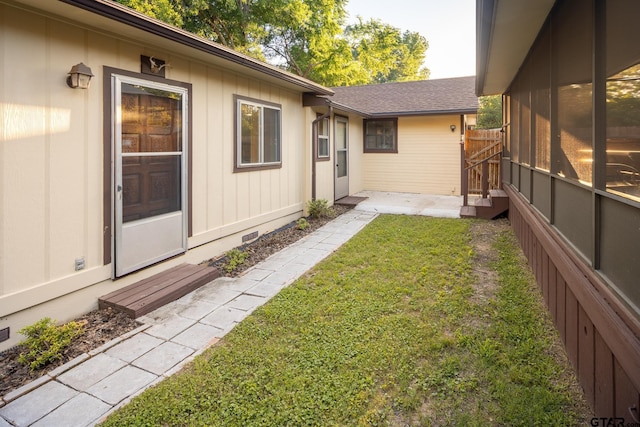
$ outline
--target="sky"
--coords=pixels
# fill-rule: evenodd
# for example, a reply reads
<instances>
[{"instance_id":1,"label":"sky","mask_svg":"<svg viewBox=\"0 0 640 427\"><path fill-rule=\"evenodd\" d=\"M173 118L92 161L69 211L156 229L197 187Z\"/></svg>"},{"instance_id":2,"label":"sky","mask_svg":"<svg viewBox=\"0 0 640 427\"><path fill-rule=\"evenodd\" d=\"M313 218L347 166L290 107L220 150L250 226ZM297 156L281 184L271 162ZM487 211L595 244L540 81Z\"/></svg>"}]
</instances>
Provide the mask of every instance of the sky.
<instances>
[{"instance_id":1,"label":"sky","mask_svg":"<svg viewBox=\"0 0 640 427\"><path fill-rule=\"evenodd\" d=\"M431 71L430 78L434 79L475 75L475 0L348 0L347 9L348 15L348 23L356 22L356 17L361 16L365 22L373 17L400 29L417 32L424 36L429 43L429 47L426 52L425 65Z\"/></svg>"}]
</instances>

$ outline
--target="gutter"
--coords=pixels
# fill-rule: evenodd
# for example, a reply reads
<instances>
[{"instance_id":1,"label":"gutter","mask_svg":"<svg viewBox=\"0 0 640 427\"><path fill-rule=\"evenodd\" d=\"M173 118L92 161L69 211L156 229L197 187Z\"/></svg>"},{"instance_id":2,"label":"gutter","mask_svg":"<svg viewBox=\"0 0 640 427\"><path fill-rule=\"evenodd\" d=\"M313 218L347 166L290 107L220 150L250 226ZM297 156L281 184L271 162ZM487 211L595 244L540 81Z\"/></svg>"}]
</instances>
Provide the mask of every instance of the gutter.
<instances>
[{"instance_id":1,"label":"gutter","mask_svg":"<svg viewBox=\"0 0 640 427\"><path fill-rule=\"evenodd\" d=\"M495 0L476 0L476 50L477 54L476 67L476 96L484 96L484 91L485 79L487 71L489 52L489 48L492 36L496 10L495 4Z\"/></svg>"}]
</instances>

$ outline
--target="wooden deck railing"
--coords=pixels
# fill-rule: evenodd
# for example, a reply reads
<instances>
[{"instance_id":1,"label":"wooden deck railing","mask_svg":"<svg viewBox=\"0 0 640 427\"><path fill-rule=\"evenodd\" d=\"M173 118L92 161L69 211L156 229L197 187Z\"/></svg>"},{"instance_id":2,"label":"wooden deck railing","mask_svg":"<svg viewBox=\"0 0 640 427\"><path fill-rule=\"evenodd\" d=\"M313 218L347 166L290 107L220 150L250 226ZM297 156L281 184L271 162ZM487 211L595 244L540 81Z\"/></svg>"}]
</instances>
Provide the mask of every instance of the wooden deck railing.
<instances>
[{"instance_id":1,"label":"wooden deck railing","mask_svg":"<svg viewBox=\"0 0 640 427\"><path fill-rule=\"evenodd\" d=\"M479 195L486 199L489 189L497 189L501 188L501 174L502 134L499 129L491 129L489 130L477 130L467 131L465 143L461 145L461 160L462 180L461 184L464 206L467 206L468 198L468 194Z\"/></svg>"}]
</instances>

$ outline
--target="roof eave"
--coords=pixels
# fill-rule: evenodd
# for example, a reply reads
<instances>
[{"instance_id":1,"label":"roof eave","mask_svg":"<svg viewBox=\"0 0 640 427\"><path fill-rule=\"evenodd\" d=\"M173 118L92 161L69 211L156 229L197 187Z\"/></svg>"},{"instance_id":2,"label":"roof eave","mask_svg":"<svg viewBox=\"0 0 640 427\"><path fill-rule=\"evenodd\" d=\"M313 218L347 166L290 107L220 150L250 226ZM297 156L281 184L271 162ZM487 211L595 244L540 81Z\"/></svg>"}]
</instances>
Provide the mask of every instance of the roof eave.
<instances>
[{"instance_id":1,"label":"roof eave","mask_svg":"<svg viewBox=\"0 0 640 427\"><path fill-rule=\"evenodd\" d=\"M299 87L306 91L324 95L333 95L332 90L314 82L234 51L229 48L207 40L189 32L185 31L144 15L112 1L100 0L59 0L59 1L116 21L146 32L162 37L175 42L204 52L269 76L274 77Z\"/></svg>"},{"instance_id":2,"label":"roof eave","mask_svg":"<svg viewBox=\"0 0 640 427\"><path fill-rule=\"evenodd\" d=\"M382 112L370 113L371 118L386 118L390 117L413 116L424 116L441 115L464 114L477 114L477 108L470 108L468 109L462 109L440 110L416 111L390 112Z\"/></svg>"},{"instance_id":3,"label":"roof eave","mask_svg":"<svg viewBox=\"0 0 640 427\"><path fill-rule=\"evenodd\" d=\"M556 0L512 0L508 1L486 0L476 0L476 37L476 96L483 96L504 93L508 88L528 53Z\"/></svg>"}]
</instances>

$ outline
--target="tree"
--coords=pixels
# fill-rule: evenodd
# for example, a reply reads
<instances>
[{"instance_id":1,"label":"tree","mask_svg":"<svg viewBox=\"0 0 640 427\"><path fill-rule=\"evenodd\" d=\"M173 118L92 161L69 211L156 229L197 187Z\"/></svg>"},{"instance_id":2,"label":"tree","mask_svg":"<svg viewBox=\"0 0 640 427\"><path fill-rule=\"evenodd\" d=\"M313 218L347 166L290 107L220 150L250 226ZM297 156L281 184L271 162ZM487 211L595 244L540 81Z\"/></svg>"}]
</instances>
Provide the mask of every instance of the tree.
<instances>
[{"instance_id":1,"label":"tree","mask_svg":"<svg viewBox=\"0 0 640 427\"><path fill-rule=\"evenodd\" d=\"M502 99L500 95L496 95L492 96L479 97L479 106L477 122L477 128L482 129L493 129L502 127Z\"/></svg>"},{"instance_id":2,"label":"tree","mask_svg":"<svg viewBox=\"0 0 640 427\"><path fill-rule=\"evenodd\" d=\"M428 77L428 70L421 67L428 45L425 39L417 33L405 32L376 20L345 27L346 5L348 0L116 0L141 12L182 28L246 54L327 86L339 86L380 82L424 79Z\"/></svg>"},{"instance_id":3,"label":"tree","mask_svg":"<svg viewBox=\"0 0 640 427\"><path fill-rule=\"evenodd\" d=\"M360 19L356 24L346 27L345 34L351 46L353 58L360 66L366 77L366 83L379 83L393 81L399 81L420 80L428 78L429 73L428 69L421 67L428 45L426 39L418 33L406 31L402 34L400 29L375 19L365 22Z\"/></svg>"},{"instance_id":4,"label":"tree","mask_svg":"<svg viewBox=\"0 0 640 427\"><path fill-rule=\"evenodd\" d=\"M128 7L136 10L146 15L163 21L178 27L183 27L183 21L184 9L178 4L172 0L156 0L152 1L144 0L116 0L120 3Z\"/></svg>"}]
</instances>

